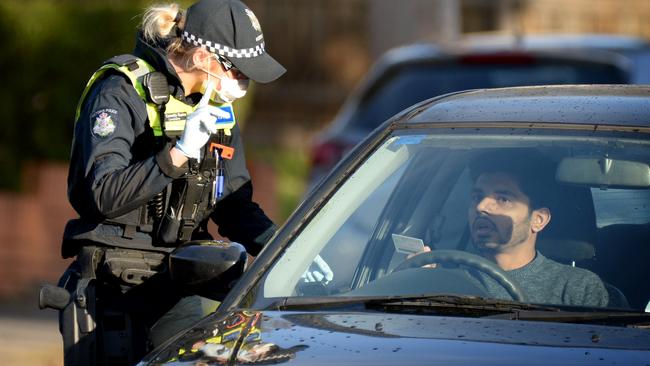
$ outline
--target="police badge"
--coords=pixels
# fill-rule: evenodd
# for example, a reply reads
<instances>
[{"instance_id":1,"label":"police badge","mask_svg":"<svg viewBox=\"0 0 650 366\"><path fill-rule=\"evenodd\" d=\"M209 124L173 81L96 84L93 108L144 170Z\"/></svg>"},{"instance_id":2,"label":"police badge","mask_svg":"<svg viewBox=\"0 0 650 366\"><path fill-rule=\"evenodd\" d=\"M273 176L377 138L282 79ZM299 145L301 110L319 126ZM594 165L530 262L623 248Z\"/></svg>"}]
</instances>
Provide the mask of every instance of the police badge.
<instances>
[{"instance_id":1,"label":"police badge","mask_svg":"<svg viewBox=\"0 0 650 366\"><path fill-rule=\"evenodd\" d=\"M114 132L116 127L114 122L109 114L105 111L101 111L96 117L94 123L93 130L93 134L99 137L106 137L110 135Z\"/></svg>"},{"instance_id":2,"label":"police badge","mask_svg":"<svg viewBox=\"0 0 650 366\"><path fill-rule=\"evenodd\" d=\"M245 9L245 13L247 14L250 19L251 23L253 27L257 32L261 32L261 27L260 23L255 15L251 10L247 9Z\"/></svg>"}]
</instances>

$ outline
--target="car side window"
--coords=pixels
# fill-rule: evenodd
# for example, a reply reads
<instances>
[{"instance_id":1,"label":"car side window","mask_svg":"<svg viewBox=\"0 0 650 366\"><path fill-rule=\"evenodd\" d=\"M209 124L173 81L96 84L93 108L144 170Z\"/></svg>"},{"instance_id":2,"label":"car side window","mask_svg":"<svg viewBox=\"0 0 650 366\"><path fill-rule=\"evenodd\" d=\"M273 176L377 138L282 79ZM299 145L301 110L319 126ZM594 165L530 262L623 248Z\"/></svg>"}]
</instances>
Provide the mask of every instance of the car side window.
<instances>
[{"instance_id":1,"label":"car side window","mask_svg":"<svg viewBox=\"0 0 650 366\"><path fill-rule=\"evenodd\" d=\"M367 244L371 237L375 225L398 181L403 172L403 168L380 185L351 216L347 222L340 228L319 254L330 266L335 275L330 287L336 292L349 290L352 278Z\"/></svg>"},{"instance_id":2,"label":"car side window","mask_svg":"<svg viewBox=\"0 0 650 366\"><path fill-rule=\"evenodd\" d=\"M596 216L596 223L598 228L616 224L645 224L650 222L650 191L646 190L618 189L607 189L591 188Z\"/></svg>"}]
</instances>

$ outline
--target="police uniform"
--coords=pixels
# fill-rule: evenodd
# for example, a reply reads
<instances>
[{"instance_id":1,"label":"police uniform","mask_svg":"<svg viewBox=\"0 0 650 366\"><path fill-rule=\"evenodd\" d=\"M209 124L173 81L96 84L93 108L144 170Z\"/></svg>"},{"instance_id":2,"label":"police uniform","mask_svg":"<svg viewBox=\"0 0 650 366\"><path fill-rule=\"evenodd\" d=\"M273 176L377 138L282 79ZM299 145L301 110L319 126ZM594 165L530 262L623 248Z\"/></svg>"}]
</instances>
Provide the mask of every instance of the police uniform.
<instances>
[{"instance_id":1,"label":"police uniform","mask_svg":"<svg viewBox=\"0 0 650 366\"><path fill-rule=\"evenodd\" d=\"M108 72L105 78L96 82L85 99L76 122L68 181L68 194L70 202L81 217L69 222L65 230L63 250L64 258L76 255L80 245L90 242L125 248L170 251L170 246L156 242L155 227L148 205L156 196L169 187L174 179L181 179L189 173L189 163L179 168L172 165L169 152L174 142L168 137L155 137L149 122L145 103L126 76L117 72ZM234 125L230 144L234 149L233 159L225 160L225 183L223 195L214 206L195 214L196 227L191 238L207 238L207 220L212 219L218 226L220 235L244 245L250 254L256 255L274 232L274 225L252 199L252 186L246 165L239 127ZM190 105L195 104L199 95L184 96L185 92L177 75L162 49L151 45L138 36L134 55L146 62L166 76L171 96Z\"/></svg>"},{"instance_id":2,"label":"police uniform","mask_svg":"<svg viewBox=\"0 0 650 366\"><path fill-rule=\"evenodd\" d=\"M68 180L68 199L80 217L69 221L64 230L62 256L77 258L59 281L59 286L70 292L72 300L64 304L46 305L59 309L65 364L88 364L99 360L120 360L132 364L150 348L140 339L147 338L155 346L203 316L196 296L190 296L170 281L164 258L178 245L189 240L211 239L207 229L208 219L216 223L220 235L242 244L250 254L256 255L275 232L275 225L252 199L252 186L246 166L240 132L231 113L232 123L211 136L198 159L193 157L180 168L172 164L170 150L183 135L185 120L194 110L202 96L198 94L186 96L181 80L167 58L167 44L149 44L139 32L133 54L117 56L109 60L91 78L78 104ZM262 31L254 13L238 0L200 0L188 9L182 31L178 26L177 14L175 33L187 45L201 47L229 62L250 79L262 83L273 81L287 71L265 51Z\"/></svg>"}]
</instances>

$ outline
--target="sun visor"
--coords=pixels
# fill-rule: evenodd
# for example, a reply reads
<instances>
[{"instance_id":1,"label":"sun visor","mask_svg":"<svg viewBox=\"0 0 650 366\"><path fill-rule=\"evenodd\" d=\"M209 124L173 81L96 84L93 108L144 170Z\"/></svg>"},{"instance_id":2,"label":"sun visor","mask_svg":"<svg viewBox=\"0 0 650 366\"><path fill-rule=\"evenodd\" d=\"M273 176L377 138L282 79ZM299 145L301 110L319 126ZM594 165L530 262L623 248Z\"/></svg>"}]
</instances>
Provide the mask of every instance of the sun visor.
<instances>
[{"instance_id":1,"label":"sun visor","mask_svg":"<svg viewBox=\"0 0 650 366\"><path fill-rule=\"evenodd\" d=\"M626 188L646 188L650 187L650 167L646 163L613 159L605 157L600 158L586 157L572 157L563 159L558 166L556 173L556 181L563 183L592 186L597 187Z\"/></svg>"}]
</instances>

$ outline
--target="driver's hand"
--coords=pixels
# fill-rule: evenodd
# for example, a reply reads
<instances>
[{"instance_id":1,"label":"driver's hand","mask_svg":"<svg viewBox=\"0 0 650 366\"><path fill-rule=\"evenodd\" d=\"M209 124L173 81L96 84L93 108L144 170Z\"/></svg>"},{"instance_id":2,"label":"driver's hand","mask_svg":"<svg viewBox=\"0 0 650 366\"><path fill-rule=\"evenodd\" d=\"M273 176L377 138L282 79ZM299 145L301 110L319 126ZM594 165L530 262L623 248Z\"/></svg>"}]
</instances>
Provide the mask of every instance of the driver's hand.
<instances>
[{"instance_id":1,"label":"driver's hand","mask_svg":"<svg viewBox=\"0 0 650 366\"><path fill-rule=\"evenodd\" d=\"M417 255L431 251L430 247L426 246L425 245L423 251L416 253L412 253L407 256L407 259L409 259ZM437 263L432 263L423 266L420 268L435 268L437 267Z\"/></svg>"},{"instance_id":2,"label":"driver's hand","mask_svg":"<svg viewBox=\"0 0 650 366\"><path fill-rule=\"evenodd\" d=\"M320 255L317 255L313 262L301 277L305 283L319 282L325 284L327 284L333 280L333 273L331 269L328 264L324 261Z\"/></svg>"}]
</instances>

